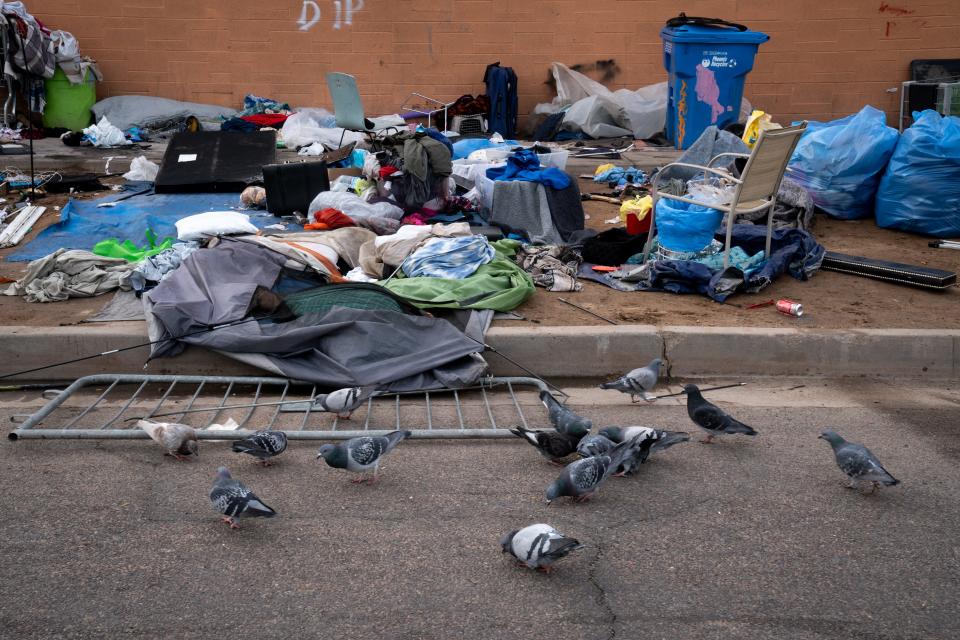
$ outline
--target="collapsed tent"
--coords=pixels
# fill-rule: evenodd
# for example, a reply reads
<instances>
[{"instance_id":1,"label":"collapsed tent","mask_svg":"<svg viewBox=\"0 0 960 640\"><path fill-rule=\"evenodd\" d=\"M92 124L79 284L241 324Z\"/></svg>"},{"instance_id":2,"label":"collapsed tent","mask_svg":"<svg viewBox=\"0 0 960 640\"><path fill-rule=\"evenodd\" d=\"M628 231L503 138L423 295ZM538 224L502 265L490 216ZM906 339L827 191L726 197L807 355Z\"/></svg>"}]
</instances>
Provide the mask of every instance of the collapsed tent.
<instances>
[{"instance_id":1,"label":"collapsed tent","mask_svg":"<svg viewBox=\"0 0 960 640\"><path fill-rule=\"evenodd\" d=\"M355 309L338 306L321 313L306 313L284 323L277 313L268 313L264 319L231 326L228 330L202 331L211 326L239 320L256 313L255 304L263 291L273 289L289 263L287 257L262 246L241 242L229 242L191 254L175 272L144 296L150 340L166 340L155 345L150 357L174 356L190 344L216 350L228 356L279 375L332 388L374 384L386 390L403 391L465 386L475 383L487 368L477 353L483 349L482 344L470 339L445 320L381 309Z\"/></svg>"},{"instance_id":2,"label":"collapsed tent","mask_svg":"<svg viewBox=\"0 0 960 640\"><path fill-rule=\"evenodd\" d=\"M636 90L622 89L612 91L600 83L558 62L551 64L551 73L556 84L557 96L552 102L535 105L534 114L553 114L565 110L560 129L571 132L582 132L592 138L631 136L637 139L651 138L664 130L667 110L668 87L666 82L645 86ZM749 102L743 99L741 103L740 120L745 120L752 110Z\"/></svg>"},{"instance_id":3,"label":"collapsed tent","mask_svg":"<svg viewBox=\"0 0 960 640\"><path fill-rule=\"evenodd\" d=\"M177 129L181 122L192 116L198 119L203 129L218 129L222 119L236 115L236 109L214 105L185 102L158 97L134 95L108 97L94 104L91 109L97 122L105 117L117 128L125 130L133 126L158 131Z\"/></svg>"}]
</instances>

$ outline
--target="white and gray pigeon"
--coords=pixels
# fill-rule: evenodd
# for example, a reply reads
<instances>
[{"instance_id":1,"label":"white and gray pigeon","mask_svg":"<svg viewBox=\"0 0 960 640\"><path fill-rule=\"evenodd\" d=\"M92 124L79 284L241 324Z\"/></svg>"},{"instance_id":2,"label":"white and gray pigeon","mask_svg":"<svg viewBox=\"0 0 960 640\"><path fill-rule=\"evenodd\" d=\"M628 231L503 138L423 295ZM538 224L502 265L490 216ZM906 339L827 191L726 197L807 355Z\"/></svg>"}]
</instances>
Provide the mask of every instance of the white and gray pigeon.
<instances>
[{"instance_id":1,"label":"white and gray pigeon","mask_svg":"<svg viewBox=\"0 0 960 640\"><path fill-rule=\"evenodd\" d=\"M603 430L601 428L601 434L590 434L581 439L577 447L577 452L580 456L585 458L608 453L618 444L602 434Z\"/></svg>"},{"instance_id":2,"label":"white and gray pigeon","mask_svg":"<svg viewBox=\"0 0 960 640\"><path fill-rule=\"evenodd\" d=\"M399 430L380 436L365 436L349 439L344 443L322 445L316 458L323 458L330 467L341 469L361 474L359 478L350 481L356 483L366 482L375 483L378 478L380 460L401 442L412 435L411 431ZM366 475L372 471L372 476Z\"/></svg>"},{"instance_id":3,"label":"white and gray pigeon","mask_svg":"<svg viewBox=\"0 0 960 640\"><path fill-rule=\"evenodd\" d=\"M586 501L597 491L600 485L622 465L625 460L635 455L643 437L639 436L637 438L618 444L608 453L577 460L566 466L559 476L546 490L547 505L560 497L567 496L578 502Z\"/></svg>"},{"instance_id":4,"label":"white and gray pigeon","mask_svg":"<svg viewBox=\"0 0 960 640\"><path fill-rule=\"evenodd\" d=\"M553 563L565 557L572 552L585 547L576 539L565 536L548 524L539 523L530 525L521 529L512 531L502 536L500 542L503 553L510 553L520 564L532 569L538 569L546 573L551 573Z\"/></svg>"},{"instance_id":5,"label":"white and gray pigeon","mask_svg":"<svg viewBox=\"0 0 960 640\"><path fill-rule=\"evenodd\" d=\"M613 389L630 395L632 402L637 402L637 395L649 402L657 400L651 393L656 386L660 376L660 368L663 362L660 358L655 358L645 367L634 369L613 381L601 384L600 389Z\"/></svg>"},{"instance_id":6,"label":"white and gray pigeon","mask_svg":"<svg viewBox=\"0 0 960 640\"><path fill-rule=\"evenodd\" d=\"M263 466L270 466L270 459L284 452L287 447L287 436L283 431L265 430L259 430L248 437L232 442L232 451L239 453L243 453L256 457Z\"/></svg>"},{"instance_id":7,"label":"white and gray pigeon","mask_svg":"<svg viewBox=\"0 0 960 640\"><path fill-rule=\"evenodd\" d=\"M690 435L686 432L655 429L656 435L656 439L650 449L650 453L665 450L676 444L690 440ZM608 426L600 429L599 433L608 438L615 443L621 442L627 437L641 432L640 430L647 429L647 427L630 427Z\"/></svg>"},{"instance_id":8,"label":"white and gray pigeon","mask_svg":"<svg viewBox=\"0 0 960 640\"><path fill-rule=\"evenodd\" d=\"M872 485L871 493L875 492L880 486L894 486L901 482L887 472L873 453L863 445L857 443L849 442L832 430L825 430L818 438L827 441L832 447L838 467L849 477L849 488L857 489L861 481Z\"/></svg>"},{"instance_id":9,"label":"white and gray pigeon","mask_svg":"<svg viewBox=\"0 0 960 640\"><path fill-rule=\"evenodd\" d=\"M522 438L536 448L546 459L555 464L561 464L559 461L571 455L577 451L578 444L581 440L581 436L568 435L554 430L532 430L522 426L517 426L509 431L515 435Z\"/></svg>"},{"instance_id":10,"label":"white and gray pigeon","mask_svg":"<svg viewBox=\"0 0 960 640\"><path fill-rule=\"evenodd\" d=\"M575 436L583 436L587 434L592 427L592 422L588 419L583 418L569 409L557 400L552 394L545 390L541 390L539 395L541 400L547 409L549 414L549 419L557 431L564 434Z\"/></svg>"},{"instance_id":11,"label":"white and gray pigeon","mask_svg":"<svg viewBox=\"0 0 960 640\"><path fill-rule=\"evenodd\" d=\"M352 412L364 404L377 391L377 387L371 386L340 389L331 393L318 396L314 399L314 404L326 412L335 413L342 419L349 419Z\"/></svg>"},{"instance_id":12,"label":"white and gray pigeon","mask_svg":"<svg viewBox=\"0 0 960 640\"><path fill-rule=\"evenodd\" d=\"M751 427L735 419L715 405L704 399L698 387L692 384L687 384L682 388L687 395L687 406L688 414L692 421L708 434L706 439L699 442L708 444L712 442L715 436L723 434L742 434L750 436L754 436L759 433Z\"/></svg>"},{"instance_id":13,"label":"white and gray pigeon","mask_svg":"<svg viewBox=\"0 0 960 640\"><path fill-rule=\"evenodd\" d=\"M232 479L231 474L226 467L220 467L217 471L216 478L210 493L210 499L215 510L223 515L223 521L233 529L240 529L238 519L248 517L274 517L276 512L239 481Z\"/></svg>"},{"instance_id":14,"label":"white and gray pigeon","mask_svg":"<svg viewBox=\"0 0 960 640\"><path fill-rule=\"evenodd\" d=\"M188 460L190 455L198 457L198 441L195 429L187 425L176 423L155 422L141 419L137 422L137 426L147 433L151 438L165 449L165 454L173 457L179 461Z\"/></svg>"}]
</instances>

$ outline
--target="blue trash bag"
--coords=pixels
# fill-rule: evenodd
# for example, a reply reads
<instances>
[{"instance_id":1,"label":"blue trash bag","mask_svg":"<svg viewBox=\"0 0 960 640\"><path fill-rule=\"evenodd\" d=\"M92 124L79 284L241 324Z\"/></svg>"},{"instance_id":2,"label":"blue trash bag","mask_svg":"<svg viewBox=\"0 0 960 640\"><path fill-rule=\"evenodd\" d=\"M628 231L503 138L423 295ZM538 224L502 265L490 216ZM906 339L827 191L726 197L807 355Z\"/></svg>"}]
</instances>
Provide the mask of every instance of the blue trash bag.
<instances>
[{"instance_id":1,"label":"blue trash bag","mask_svg":"<svg viewBox=\"0 0 960 640\"><path fill-rule=\"evenodd\" d=\"M660 198L657 203L655 222L660 246L672 251L681 252L697 252L702 250L712 242L715 232L719 226L723 215L721 211L704 206Z\"/></svg>"},{"instance_id":2,"label":"blue trash bag","mask_svg":"<svg viewBox=\"0 0 960 640\"><path fill-rule=\"evenodd\" d=\"M896 146L899 134L896 129L886 126L886 113L868 105L856 114L826 123L810 122L790 161L790 177L807 189L816 205L833 217L843 219L857 219L870 217L873 213L875 195L881 175Z\"/></svg>"},{"instance_id":3,"label":"blue trash bag","mask_svg":"<svg viewBox=\"0 0 960 640\"><path fill-rule=\"evenodd\" d=\"M879 226L945 238L960 236L960 117L945 117L932 110L926 110L921 113L913 113L914 123L903 133L881 180L876 201L876 221Z\"/></svg>"}]
</instances>

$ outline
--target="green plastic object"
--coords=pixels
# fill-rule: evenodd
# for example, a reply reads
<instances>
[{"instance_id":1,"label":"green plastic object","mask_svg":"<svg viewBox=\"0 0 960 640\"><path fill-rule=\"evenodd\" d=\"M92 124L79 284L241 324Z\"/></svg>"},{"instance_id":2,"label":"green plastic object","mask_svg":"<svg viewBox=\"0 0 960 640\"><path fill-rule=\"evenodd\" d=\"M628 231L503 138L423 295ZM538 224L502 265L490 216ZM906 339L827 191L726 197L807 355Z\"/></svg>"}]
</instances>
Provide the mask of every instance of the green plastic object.
<instances>
[{"instance_id":1,"label":"green plastic object","mask_svg":"<svg viewBox=\"0 0 960 640\"><path fill-rule=\"evenodd\" d=\"M61 69L57 68L53 77L45 80L46 102L42 120L45 128L65 128L74 131L80 131L91 123L92 118L91 109L96 101L96 79L88 70L84 77L84 82L74 85L69 80Z\"/></svg>"},{"instance_id":2,"label":"green plastic object","mask_svg":"<svg viewBox=\"0 0 960 640\"><path fill-rule=\"evenodd\" d=\"M170 237L164 238L160 245L156 245L156 236L152 230L148 228L146 234L147 245L141 248L128 239L121 242L118 238L112 238L98 242L92 249L92 253L106 257L123 259L129 262L139 262L146 258L151 257L171 247L175 240Z\"/></svg>"}]
</instances>

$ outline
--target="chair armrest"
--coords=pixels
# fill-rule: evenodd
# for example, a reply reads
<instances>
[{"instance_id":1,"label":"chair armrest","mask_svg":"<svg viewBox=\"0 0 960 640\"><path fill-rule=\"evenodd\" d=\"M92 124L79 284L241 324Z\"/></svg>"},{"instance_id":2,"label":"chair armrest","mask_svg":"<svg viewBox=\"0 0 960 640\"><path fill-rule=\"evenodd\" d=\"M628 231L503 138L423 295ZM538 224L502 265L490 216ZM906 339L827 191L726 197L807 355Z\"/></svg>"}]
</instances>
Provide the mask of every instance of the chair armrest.
<instances>
[{"instance_id":1,"label":"chair armrest","mask_svg":"<svg viewBox=\"0 0 960 640\"><path fill-rule=\"evenodd\" d=\"M746 153L727 152L721 153L713 157L706 165L712 167L715 161L720 158L724 157L749 158L751 154Z\"/></svg>"},{"instance_id":2,"label":"chair armrest","mask_svg":"<svg viewBox=\"0 0 960 640\"><path fill-rule=\"evenodd\" d=\"M742 181L734 177L727 172L723 170L695 164L675 162L668 164L661 168L654 177L652 185L653 191L658 191L658 187L660 179L667 170L673 167L681 167L695 169L699 171L707 172L732 181L738 184Z\"/></svg>"}]
</instances>

